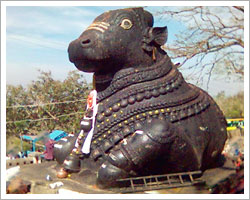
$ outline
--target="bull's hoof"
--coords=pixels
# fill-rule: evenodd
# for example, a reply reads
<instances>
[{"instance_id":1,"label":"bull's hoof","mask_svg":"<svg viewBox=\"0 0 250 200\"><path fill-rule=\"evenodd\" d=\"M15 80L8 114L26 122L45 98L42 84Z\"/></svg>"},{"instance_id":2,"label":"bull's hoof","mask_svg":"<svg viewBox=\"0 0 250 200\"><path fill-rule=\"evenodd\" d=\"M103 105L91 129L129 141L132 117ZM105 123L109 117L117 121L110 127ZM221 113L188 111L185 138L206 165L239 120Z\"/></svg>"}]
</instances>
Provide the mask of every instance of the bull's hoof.
<instances>
[{"instance_id":1,"label":"bull's hoof","mask_svg":"<svg viewBox=\"0 0 250 200\"><path fill-rule=\"evenodd\" d=\"M118 179L125 178L129 176L129 174L125 171L107 162L106 162L104 163L103 163L98 172L97 177L97 183L99 187L104 188L110 187L121 186L121 183L117 181Z\"/></svg>"}]
</instances>

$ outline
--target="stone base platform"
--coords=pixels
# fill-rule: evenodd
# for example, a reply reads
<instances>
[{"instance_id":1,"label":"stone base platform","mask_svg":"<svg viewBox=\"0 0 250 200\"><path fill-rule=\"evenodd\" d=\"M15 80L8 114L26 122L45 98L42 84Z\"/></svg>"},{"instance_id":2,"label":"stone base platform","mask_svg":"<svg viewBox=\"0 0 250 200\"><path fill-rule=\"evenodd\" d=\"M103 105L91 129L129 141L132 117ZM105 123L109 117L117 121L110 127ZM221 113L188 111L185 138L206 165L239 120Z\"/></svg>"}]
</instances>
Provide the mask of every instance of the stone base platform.
<instances>
[{"instance_id":1,"label":"stone base platform","mask_svg":"<svg viewBox=\"0 0 250 200\"><path fill-rule=\"evenodd\" d=\"M21 166L20 171L17 176L21 177L24 181L31 181L31 187L30 194L54 194L59 193L60 188L61 189L71 190L69 191L76 192L86 194L111 194L118 193L113 189L105 190L98 188L95 183L96 174L86 169L82 169L78 174L72 174L68 177L64 179L61 179L56 176L56 173L60 166L54 161L48 161L40 164L36 164L28 165ZM155 190L140 192L141 194L145 193L166 194L206 194L211 193L211 189L213 186L231 175L236 173L235 168L231 160L227 160L222 167L206 170L200 178L205 182L205 184L192 186L183 187L167 189ZM57 187L53 189L48 185L52 184L57 182L62 182L64 186ZM51 176L51 182L46 179L47 175Z\"/></svg>"}]
</instances>

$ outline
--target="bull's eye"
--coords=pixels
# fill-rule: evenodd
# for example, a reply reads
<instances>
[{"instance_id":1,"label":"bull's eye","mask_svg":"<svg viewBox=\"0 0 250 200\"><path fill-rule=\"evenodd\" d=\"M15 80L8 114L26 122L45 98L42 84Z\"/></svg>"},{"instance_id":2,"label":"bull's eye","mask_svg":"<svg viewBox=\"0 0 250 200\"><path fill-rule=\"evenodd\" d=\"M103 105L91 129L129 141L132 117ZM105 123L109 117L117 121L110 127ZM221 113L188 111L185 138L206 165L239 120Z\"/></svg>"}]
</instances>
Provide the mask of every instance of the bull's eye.
<instances>
[{"instance_id":1,"label":"bull's eye","mask_svg":"<svg viewBox=\"0 0 250 200\"><path fill-rule=\"evenodd\" d=\"M132 22L128 19L123 19L120 25L123 29L127 30L131 28L133 26Z\"/></svg>"}]
</instances>

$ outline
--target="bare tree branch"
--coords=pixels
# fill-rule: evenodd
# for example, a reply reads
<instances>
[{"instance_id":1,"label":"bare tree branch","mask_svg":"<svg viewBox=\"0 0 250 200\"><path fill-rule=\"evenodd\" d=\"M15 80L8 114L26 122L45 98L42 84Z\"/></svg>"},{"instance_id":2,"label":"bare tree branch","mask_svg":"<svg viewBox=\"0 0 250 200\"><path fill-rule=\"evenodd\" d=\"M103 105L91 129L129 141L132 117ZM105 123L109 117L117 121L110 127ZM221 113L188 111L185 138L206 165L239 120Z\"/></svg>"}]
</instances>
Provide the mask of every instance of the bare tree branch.
<instances>
[{"instance_id":1,"label":"bare tree branch","mask_svg":"<svg viewBox=\"0 0 250 200\"><path fill-rule=\"evenodd\" d=\"M235 8L239 10L244 13L244 7L242 6L232 6Z\"/></svg>"},{"instance_id":2,"label":"bare tree branch","mask_svg":"<svg viewBox=\"0 0 250 200\"><path fill-rule=\"evenodd\" d=\"M183 24L187 28L176 36L177 39L173 42L163 47L168 52L170 57L178 62L181 69L194 69L193 73L194 77L198 75L198 79L203 80L203 75L208 77L206 78L208 84L213 73L220 73L228 76L230 75L238 77L242 79L244 75L244 67L243 63L244 55L244 7L238 6L226 7L228 6L212 7L197 6L195 7L173 7L155 14L176 20Z\"/></svg>"}]
</instances>

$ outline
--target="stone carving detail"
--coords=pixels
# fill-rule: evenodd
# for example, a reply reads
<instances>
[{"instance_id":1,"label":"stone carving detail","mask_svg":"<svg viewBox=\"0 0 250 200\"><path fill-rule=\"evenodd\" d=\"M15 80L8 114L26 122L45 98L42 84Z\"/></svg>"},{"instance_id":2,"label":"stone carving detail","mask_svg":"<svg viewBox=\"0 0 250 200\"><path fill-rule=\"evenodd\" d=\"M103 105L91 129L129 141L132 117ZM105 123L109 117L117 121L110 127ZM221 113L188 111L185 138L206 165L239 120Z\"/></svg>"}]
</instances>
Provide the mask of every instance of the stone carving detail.
<instances>
[{"instance_id":1,"label":"stone carving detail","mask_svg":"<svg viewBox=\"0 0 250 200\"><path fill-rule=\"evenodd\" d=\"M79 38L70 43L68 50L70 60L80 70L86 72L94 72L98 109L96 116L91 106L89 106L82 123L80 135L68 136L68 142L60 141L55 150L55 158L69 171L79 171L81 165L98 171L97 182L104 187L117 186L117 179L126 177L197 170L205 170L213 165L218 159L226 141L226 122L222 113L214 101L207 93L193 85L187 83L161 46L167 41L167 27L153 27L153 16L142 8L130 8L106 12L96 18L87 30L83 32ZM93 130L89 154L83 153L79 148L87 139L89 129ZM89 124L94 123L94 127Z\"/></svg>"}]
</instances>

